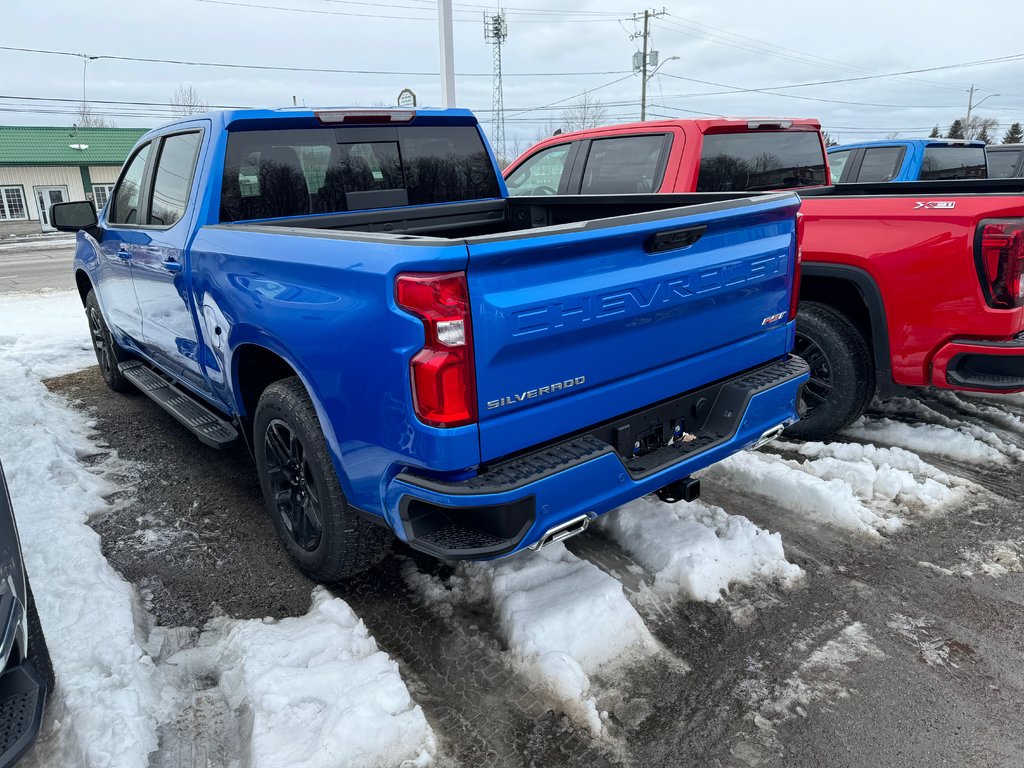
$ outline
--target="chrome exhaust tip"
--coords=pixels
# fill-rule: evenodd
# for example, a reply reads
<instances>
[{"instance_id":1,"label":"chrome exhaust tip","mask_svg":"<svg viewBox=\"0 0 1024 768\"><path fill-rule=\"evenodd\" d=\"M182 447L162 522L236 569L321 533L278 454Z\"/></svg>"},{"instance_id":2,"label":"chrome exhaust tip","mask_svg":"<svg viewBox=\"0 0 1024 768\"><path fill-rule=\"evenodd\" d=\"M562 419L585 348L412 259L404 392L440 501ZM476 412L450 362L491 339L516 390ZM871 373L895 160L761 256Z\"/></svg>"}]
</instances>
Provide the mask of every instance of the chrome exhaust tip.
<instances>
[{"instance_id":1,"label":"chrome exhaust tip","mask_svg":"<svg viewBox=\"0 0 1024 768\"><path fill-rule=\"evenodd\" d=\"M572 537L585 531L589 527L590 519L589 515L584 514L553 527L546 532L537 542L529 546L529 549L538 551L552 544L564 541Z\"/></svg>"},{"instance_id":2,"label":"chrome exhaust tip","mask_svg":"<svg viewBox=\"0 0 1024 768\"><path fill-rule=\"evenodd\" d=\"M785 428L785 424L780 424L763 433L759 439L751 446L749 450L756 450L765 445L781 437Z\"/></svg>"}]
</instances>

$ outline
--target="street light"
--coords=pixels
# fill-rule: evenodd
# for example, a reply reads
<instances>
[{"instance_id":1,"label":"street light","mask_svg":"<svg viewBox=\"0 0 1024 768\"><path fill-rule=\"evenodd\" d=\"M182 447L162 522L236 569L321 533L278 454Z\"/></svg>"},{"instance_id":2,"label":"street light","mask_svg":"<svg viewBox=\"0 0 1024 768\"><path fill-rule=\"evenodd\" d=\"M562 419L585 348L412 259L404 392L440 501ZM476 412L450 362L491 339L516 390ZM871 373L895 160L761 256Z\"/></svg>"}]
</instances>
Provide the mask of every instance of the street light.
<instances>
[{"instance_id":1,"label":"street light","mask_svg":"<svg viewBox=\"0 0 1024 768\"><path fill-rule=\"evenodd\" d=\"M679 60L679 56L672 56L663 60L648 74L642 74L641 107L641 121L646 121L647 84L664 64L670 61ZM657 52L653 52L653 56L657 57ZM646 64L646 59L641 63Z\"/></svg>"}]
</instances>

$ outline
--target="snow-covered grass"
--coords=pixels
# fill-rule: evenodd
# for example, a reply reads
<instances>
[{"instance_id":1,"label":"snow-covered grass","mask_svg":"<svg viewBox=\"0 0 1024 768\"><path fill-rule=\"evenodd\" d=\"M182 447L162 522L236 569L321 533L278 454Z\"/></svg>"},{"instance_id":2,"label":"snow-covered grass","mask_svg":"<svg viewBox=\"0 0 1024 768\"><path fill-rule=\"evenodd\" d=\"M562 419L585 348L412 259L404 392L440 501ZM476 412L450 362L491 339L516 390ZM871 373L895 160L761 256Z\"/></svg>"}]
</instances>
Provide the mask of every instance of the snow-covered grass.
<instances>
[{"instance_id":1,"label":"snow-covered grass","mask_svg":"<svg viewBox=\"0 0 1024 768\"><path fill-rule=\"evenodd\" d=\"M436 748L433 734L420 707L414 704L400 675L397 663L380 650L363 623L344 602L319 588L314 592L313 607L307 616L276 621L213 622L227 634L218 646L217 668L221 671L220 684L232 708L245 713L243 731L250 731L251 768L334 768L338 766L429 766Z\"/></svg>"},{"instance_id":2,"label":"snow-covered grass","mask_svg":"<svg viewBox=\"0 0 1024 768\"><path fill-rule=\"evenodd\" d=\"M118 489L84 466L81 459L103 453L93 441L93 423L45 388L41 379L95 364L79 296L71 293L4 297L0 305L0 351L0 452L22 538L23 550L57 678L57 690L50 706L55 732L30 755L28 765L81 765L93 768L143 768L158 745L157 728L181 706L182 688L174 682L190 650L158 665L149 652L149 624L135 592L107 563L89 520L109 509L105 497ZM345 603L318 591L309 615L275 622L218 620L202 643L211 659L208 673L219 679L232 705L248 717L248 765L312 768L344 766L426 766L435 751L433 735L421 710L413 703L394 662L379 650L364 626Z\"/></svg>"},{"instance_id":3,"label":"snow-covered grass","mask_svg":"<svg viewBox=\"0 0 1024 768\"><path fill-rule=\"evenodd\" d=\"M728 514L720 508L699 502L667 504L645 497L622 507L601 518L600 527L639 563L656 577L652 589L662 594L677 594L689 599L716 602L731 585L770 581L791 585L802 576L802 569L786 560L781 537L758 527L743 517Z\"/></svg>"}]
</instances>

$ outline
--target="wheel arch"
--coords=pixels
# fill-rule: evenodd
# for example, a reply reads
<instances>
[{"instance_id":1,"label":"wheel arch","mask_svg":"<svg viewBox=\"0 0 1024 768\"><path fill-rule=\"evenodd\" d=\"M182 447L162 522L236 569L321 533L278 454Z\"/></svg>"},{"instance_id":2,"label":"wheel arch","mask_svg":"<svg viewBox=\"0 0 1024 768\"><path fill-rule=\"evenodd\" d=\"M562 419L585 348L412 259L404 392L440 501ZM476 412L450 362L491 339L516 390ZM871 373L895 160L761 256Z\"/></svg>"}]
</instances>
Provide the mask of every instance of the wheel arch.
<instances>
[{"instance_id":1,"label":"wheel arch","mask_svg":"<svg viewBox=\"0 0 1024 768\"><path fill-rule=\"evenodd\" d=\"M886 394L895 389L892 373L890 341L885 306L881 291L873 277L864 270L846 265L822 264L805 262L802 269L800 301L815 301L829 306L847 316L864 335L872 352L875 368L877 385L881 394Z\"/></svg>"},{"instance_id":2,"label":"wheel arch","mask_svg":"<svg viewBox=\"0 0 1024 768\"><path fill-rule=\"evenodd\" d=\"M85 269L78 267L75 271L75 279L76 285L83 307L84 307L88 293L94 289L92 281Z\"/></svg>"}]
</instances>

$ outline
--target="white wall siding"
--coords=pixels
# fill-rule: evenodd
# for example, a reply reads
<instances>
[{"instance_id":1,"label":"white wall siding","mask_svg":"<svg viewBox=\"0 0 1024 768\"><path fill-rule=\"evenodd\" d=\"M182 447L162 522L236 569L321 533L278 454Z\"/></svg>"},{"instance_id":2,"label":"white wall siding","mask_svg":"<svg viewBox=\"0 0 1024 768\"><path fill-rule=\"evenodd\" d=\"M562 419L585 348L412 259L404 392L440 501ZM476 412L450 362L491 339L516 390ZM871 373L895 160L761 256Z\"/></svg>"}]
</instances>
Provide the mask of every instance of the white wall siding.
<instances>
[{"instance_id":1,"label":"white wall siding","mask_svg":"<svg viewBox=\"0 0 1024 768\"><path fill-rule=\"evenodd\" d=\"M0 186L19 185L23 187L27 205L29 218L35 220L39 218L37 207L36 194L34 188L43 186L66 187L68 201L85 200L85 194L80 171L77 166L68 167L64 166L1 166L0 171Z\"/></svg>"},{"instance_id":2,"label":"white wall siding","mask_svg":"<svg viewBox=\"0 0 1024 768\"><path fill-rule=\"evenodd\" d=\"M90 177L93 184L114 184L116 181L121 168L120 166L89 166Z\"/></svg>"}]
</instances>

